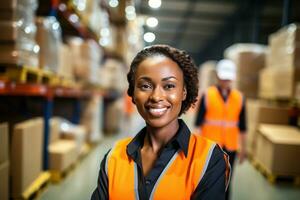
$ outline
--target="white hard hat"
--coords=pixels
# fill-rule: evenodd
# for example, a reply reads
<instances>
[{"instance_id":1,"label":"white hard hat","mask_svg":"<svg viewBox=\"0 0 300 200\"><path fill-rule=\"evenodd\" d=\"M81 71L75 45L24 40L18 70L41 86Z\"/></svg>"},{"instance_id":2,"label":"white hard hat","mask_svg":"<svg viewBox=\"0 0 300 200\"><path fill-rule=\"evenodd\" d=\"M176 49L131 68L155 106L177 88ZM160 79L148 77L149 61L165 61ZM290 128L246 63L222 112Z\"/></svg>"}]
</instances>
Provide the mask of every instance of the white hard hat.
<instances>
[{"instance_id":1,"label":"white hard hat","mask_svg":"<svg viewBox=\"0 0 300 200\"><path fill-rule=\"evenodd\" d=\"M216 68L217 75L220 80L235 80L236 78L236 66L234 62L230 60L226 59L225 59L218 61Z\"/></svg>"}]
</instances>

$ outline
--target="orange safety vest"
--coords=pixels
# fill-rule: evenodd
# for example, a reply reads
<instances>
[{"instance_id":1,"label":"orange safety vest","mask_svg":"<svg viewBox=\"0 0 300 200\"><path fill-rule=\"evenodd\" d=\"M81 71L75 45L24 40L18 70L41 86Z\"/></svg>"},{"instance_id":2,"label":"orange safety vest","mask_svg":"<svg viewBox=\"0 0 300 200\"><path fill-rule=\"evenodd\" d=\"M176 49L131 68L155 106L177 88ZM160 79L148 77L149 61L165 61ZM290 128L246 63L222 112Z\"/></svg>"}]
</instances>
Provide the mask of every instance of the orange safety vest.
<instances>
[{"instance_id":1,"label":"orange safety vest","mask_svg":"<svg viewBox=\"0 0 300 200\"><path fill-rule=\"evenodd\" d=\"M150 197L151 200L163 200L168 199L177 200L189 199L198 185L204 175L214 148L216 144L213 142L202 137L191 134L189 145L188 154L186 158L182 150L174 154L156 182ZM128 138L120 141L116 144L107 156L105 168L108 179L109 200L115 200L124 199L128 200L139 199L138 188L138 179L137 164L126 154L126 147L133 138ZM228 169L226 172L230 169L228 164ZM227 172L226 176L228 176Z\"/></svg>"},{"instance_id":2,"label":"orange safety vest","mask_svg":"<svg viewBox=\"0 0 300 200\"><path fill-rule=\"evenodd\" d=\"M206 113L204 119L204 123L201 128L201 134L206 137L218 143L222 147L228 149L226 150L234 151L238 150L239 144L239 127L238 129L239 116L242 108L243 100L243 96L238 90L232 89L225 103L217 87L212 86L208 88L205 101L206 105Z\"/></svg>"}]
</instances>

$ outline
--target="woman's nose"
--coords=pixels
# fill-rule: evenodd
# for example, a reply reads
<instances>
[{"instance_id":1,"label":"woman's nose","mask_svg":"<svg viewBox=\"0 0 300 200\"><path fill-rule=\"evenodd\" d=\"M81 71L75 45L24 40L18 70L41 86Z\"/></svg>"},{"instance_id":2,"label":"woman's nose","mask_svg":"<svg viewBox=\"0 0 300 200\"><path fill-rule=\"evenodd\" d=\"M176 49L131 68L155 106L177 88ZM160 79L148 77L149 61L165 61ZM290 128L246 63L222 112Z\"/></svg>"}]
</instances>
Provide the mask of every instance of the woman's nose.
<instances>
[{"instance_id":1,"label":"woman's nose","mask_svg":"<svg viewBox=\"0 0 300 200\"><path fill-rule=\"evenodd\" d=\"M162 100L164 95L162 89L160 87L156 87L152 92L150 98L151 101L157 102Z\"/></svg>"}]
</instances>

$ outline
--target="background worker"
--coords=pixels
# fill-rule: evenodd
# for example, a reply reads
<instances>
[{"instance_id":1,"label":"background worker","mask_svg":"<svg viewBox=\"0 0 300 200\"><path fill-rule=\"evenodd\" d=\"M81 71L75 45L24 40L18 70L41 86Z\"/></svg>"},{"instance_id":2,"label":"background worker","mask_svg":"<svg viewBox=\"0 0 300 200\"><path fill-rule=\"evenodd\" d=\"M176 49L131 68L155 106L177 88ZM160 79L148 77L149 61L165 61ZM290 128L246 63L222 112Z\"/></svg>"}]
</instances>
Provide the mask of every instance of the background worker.
<instances>
[{"instance_id":1,"label":"background worker","mask_svg":"<svg viewBox=\"0 0 300 200\"><path fill-rule=\"evenodd\" d=\"M209 87L201 99L198 112L196 117L195 126L200 129L196 129L201 135L210 139L218 143L229 156L229 161L233 172L234 161L237 155L239 158L239 162L242 163L245 157L246 130L245 113L245 99L241 92L232 88L232 83L236 77L236 65L230 60L225 59L218 62L216 68L218 82L216 86ZM229 199L229 187L226 194L226 199Z\"/></svg>"}]
</instances>

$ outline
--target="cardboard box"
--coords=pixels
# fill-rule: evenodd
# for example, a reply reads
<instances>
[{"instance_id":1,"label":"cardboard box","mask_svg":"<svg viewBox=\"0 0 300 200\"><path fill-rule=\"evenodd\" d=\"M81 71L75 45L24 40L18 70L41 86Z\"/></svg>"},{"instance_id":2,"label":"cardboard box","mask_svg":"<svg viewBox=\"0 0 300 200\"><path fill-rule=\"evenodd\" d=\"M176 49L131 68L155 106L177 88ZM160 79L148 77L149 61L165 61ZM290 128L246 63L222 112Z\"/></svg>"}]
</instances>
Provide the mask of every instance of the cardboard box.
<instances>
[{"instance_id":1,"label":"cardboard box","mask_svg":"<svg viewBox=\"0 0 300 200\"><path fill-rule=\"evenodd\" d=\"M300 68L289 69L287 68L265 68L260 72L259 79L259 97L269 99L289 99L294 97L296 84L300 79Z\"/></svg>"},{"instance_id":2,"label":"cardboard box","mask_svg":"<svg viewBox=\"0 0 300 200\"><path fill-rule=\"evenodd\" d=\"M24 65L25 65L33 67L38 67L38 48L39 48L34 42L26 41L19 43L5 43L0 44L0 64Z\"/></svg>"},{"instance_id":3,"label":"cardboard box","mask_svg":"<svg viewBox=\"0 0 300 200\"><path fill-rule=\"evenodd\" d=\"M291 176L300 176L300 160L298 159L300 154L300 132L297 128L288 126L276 125L264 124L259 125L259 133L257 143L257 148L255 154L257 161L270 173L274 175Z\"/></svg>"},{"instance_id":4,"label":"cardboard box","mask_svg":"<svg viewBox=\"0 0 300 200\"><path fill-rule=\"evenodd\" d=\"M61 138L64 139L68 140L72 140L76 143L76 147L77 153L79 153L81 148L85 142L86 141L87 131L85 127L86 126L80 125L71 125L68 129L64 130L62 130L61 134Z\"/></svg>"},{"instance_id":5,"label":"cardboard box","mask_svg":"<svg viewBox=\"0 0 300 200\"><path fill-rule=\"evenodd\" d=\"M50 144L60 139L60 118L56 117L52 117L50 120L50 133L49 144Z\"/></svg>"},{"instance_id":6,"label":"cardboard box","mask_svg":"<svg viewBox=\"0 0 300 200\"><path fill-rule=\"evenodd\" d=\"M3 10L10 10L15 9L20 5L25 6L32 7L32 9L36 9L37 7L37 0L5 0L0 4L0 8L1 12Z\"/></svg>"},{"instance_id":7,"label":"cardboard box","mask_svg":"<svg viewBox=\"0 0 300 200\"><path fill-rule=\"evenodd\" d=\"M253 154L255 150L256 146L257 138L258 133L257 132L258 125L263 123L287 125L289 122L289 107L280 106L272 105L262 100L258 100L248 99L246 102L246 111L247 109L246 116L247 124L248 128L247 133L247 152L251 154Z\"/></svg>"},{"instance_id":8,"label":"cardboard box","mask_svg":"<svg viewBox=\"0 0 300 200\"><path fill-rule=\"evenodd\" d=\"M8 200L9 198L9 161L7 161L3 163L0 163L0 199L3 200Z\"/></svg>"},{"instance_id":9,"label":"cardboard box","mask_svg":"<svg viewBox=\"0 0 300 200\"><path fill-rule=\"evenodd\" d=\"M208 87L216 84L217 83L216 68L216 61L211 60L204 63L199 67L199 71L198 75L199 79L199 92L201 96L205 91L206 91Z\"/></svg>"},{"instance_id":10,"label":"cardboard box","mask_svg":"<svg viewBox=\"0 0 300 200\"><path fill-rule=\"evenodd\" d=\"M18 5L16 8L12 9L1 10L0 15L0 20L3 21L17 21L22 20L24 24L31 22L29 23L33 23L34 22L35 12L35 8L30 6L26 6Z\"/></svg>"},{"instance_id":11,"label":"cardboard box","mask_svg":"<svg viewBox=\"0 0 300 200\"><path fill-rule=\"evenodd\" d=\"M290 24L280 29L274 33L269 36L269 46L270 48L267 61L267 67L280 68L290 68L288 69L296 68L300 68L300 26L296 24Z\"/></svg>"},{"instance_id":12,"label":"cardboard box","mask_svg":"<svg viewBox=\"0 0 300 200\"><path fill-rule=\"evenodd\" d=\"M66 170L66 169L74 163L78 157L78 154L75 141L69 140L62 140L62 139L53 143L48 146L49 156L49 170L62 171Z\"/></svg>"},{"instance_id":13,"label":"cardboard box","mask_svg":"<svg viewBox=\"0 0 300 200\"><path fill-rule=\"evenodd\" d=\"M72 55L70 47L67 45L61 44L59 48L59 56L58 65L57 74L63 77L71 79L74 79L74 72L72 60Z\"/></svg>"},{"instance_id":14,"label":"cardboard box","mask_svg":"<svg viewBox=\"0 0 300 200\"><path fill-rule=\"evenodd\" d=\"M102 130L103 132L103 121L102 117L103 113L103 97L99 96L93 96L93 97L87 104L83 112L82 113L80 124L84 125L87 133L87 137L86 137L89 142L97 142L102 139L103 135Z\"/></svg>"},{"instance_id":15,"label":"cardboard box","mask_svg":"<svg viewBox=\"0 0 300 200\"><path fill-rule=\"evenodd\" d=\"M8 156L9 149L8 142L8 123L0 123L0 164L1 164L9 159Z\"/></svg>"},{"instance_id":16,"label":"cardboard box","mask_svg":"<svg viewBox=\"0 0 300 200\"><path fill-rule=\"evenodd\" d=\"M59 55L59 48L62 42L60 25L58 21L57 21L55 17L37 17L36 20L37 31L36 38L37 43L40 47L39 60L39 64L40 68L46 69L55 72L57 72Z\"/></svg>"},{"instance_id":17,"label":"cardboard box","mask_svg":"<svg viewBox=\"0 0 300 200\"><path fill-rule=\"evenodd\" d=\"M22 38L25 38L29 40L34 40L35 38L36 28L34 24L31 24L25 25L21 23L19 23L15 21L0 21L0 31L1 29L0 36L0 41L9 42L17 41L18 40L22 40Z\"/></svg>"},{"instance_id":18,"label":"cardboard box","mask_svg":"<svg viewBox=\"0 0 300 200\"><path fill-rule=\"evenodd\" d=\"M236 64L237 68L237 75L236 80L234 83L234 87L240 90L246 97L251 98L256 98L258 93L258 80L259 72L265 65L265 58L267 50L266 46L257 44L239 43L241 44L235 44L227 48L224 52L224 57L231 60Z\"/></svg>"},{"instance_id":19,"label":"cardboard box","mask_svg":"<svg viewBox=\"0 0 300 200\"><path fill-rule=\"evenodd\" d=\"M44 124L42 118L37 118L29 120L16 124L14 127L12 135L11 148L11 183L12 187L11 192L11 196L14 197L19 198L24 190L38 177L42 170L42 156L43 136Z\"/></svg>"}]
</instances>

